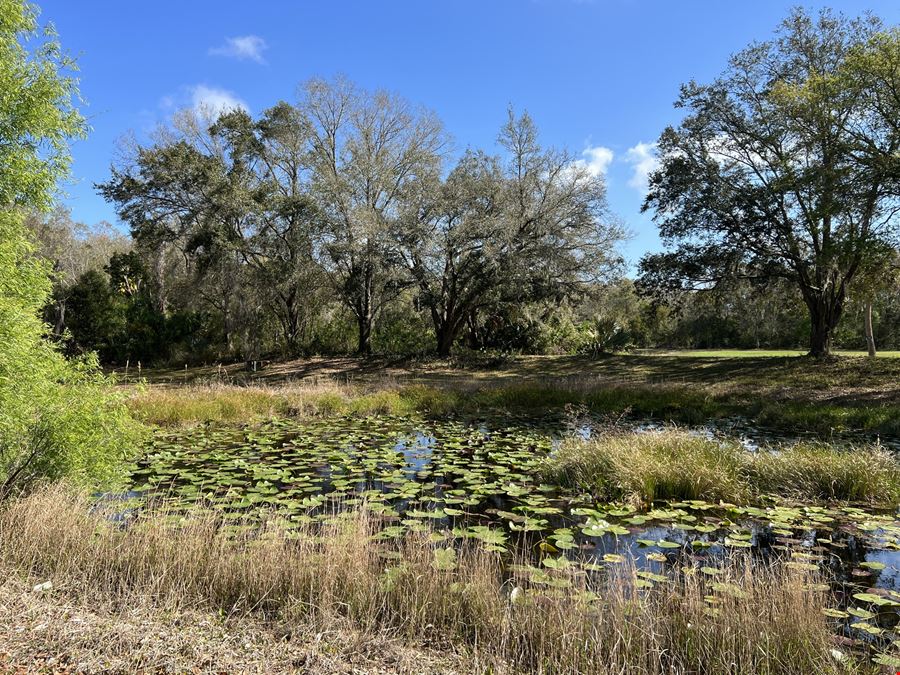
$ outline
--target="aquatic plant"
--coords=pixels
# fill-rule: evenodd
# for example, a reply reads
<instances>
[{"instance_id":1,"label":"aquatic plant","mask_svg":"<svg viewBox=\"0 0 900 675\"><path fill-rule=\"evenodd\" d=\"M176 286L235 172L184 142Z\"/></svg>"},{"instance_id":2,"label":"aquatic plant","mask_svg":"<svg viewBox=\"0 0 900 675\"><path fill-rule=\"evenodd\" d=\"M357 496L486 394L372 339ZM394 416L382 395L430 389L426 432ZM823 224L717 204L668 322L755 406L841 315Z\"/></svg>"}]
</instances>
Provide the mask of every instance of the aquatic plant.
<instances>
[{"instance_id":1,"label":"aquatic plant","mask_svg":"<svg viewBox=\"0 0 900 675\"><path fill-rule=\"evenodd\" d=\"M870 670L848 649L835 650L830 637L832 618L822 612L829 600L815 573L802 566L750 564L740 559L721 567L685 567L671 574L642 573L627 562L612 557L608 573L586 573L559 561L535 571L526 561L503 568L500 557L473 542L446 554L447 545L416 532L388 542L372 538L377 528L365 511L351 511L322 527L286 529L268 522L236 538L223 532L218 517L198 513L174 520L161 513L142 518L136 526L123 528L108 519L83 496L55 487L10 504L0 515L0 561L7 567L53 582L53 592L63 596L102 591L123 601L177 602L233 614L254 614L284 626L314 626L320 630L347 625L374 635L385 631L414 641L440 642L489 669L543 672L669 673L673 672L840 673ZM894 656L889 647L877 658L889 663Z\"/></svg>"}]
</instances>

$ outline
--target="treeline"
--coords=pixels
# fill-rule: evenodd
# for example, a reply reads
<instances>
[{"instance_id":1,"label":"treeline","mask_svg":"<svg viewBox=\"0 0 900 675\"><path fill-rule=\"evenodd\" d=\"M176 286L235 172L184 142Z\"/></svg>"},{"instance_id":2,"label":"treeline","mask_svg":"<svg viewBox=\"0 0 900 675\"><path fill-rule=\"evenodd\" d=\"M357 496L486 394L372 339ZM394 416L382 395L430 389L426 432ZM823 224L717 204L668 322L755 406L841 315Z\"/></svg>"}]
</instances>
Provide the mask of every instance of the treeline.
<instances>
[{"instance_id":1,"label":"treeline","mask_svg":"<svg viewBox=\"0 0 900 675\"><path fill-rule=\"evenodd\" d=\"M146 290L158 312L199 314L209 342L224 351L254 358L270 351L293 356L311 351L347 349L347 323L354 327L355 352L370 354L376 332L388 350L420 346L422 333L431 333L434 350L445 357L466 332L473 344L491 340L500 327L497 319L529 306L579 301L594 285L612 277L622 262L615 248L624 233L607 212L603 179L566 152L542 146L531 118L512 114L499 133L500 154L470 148L451 166L448 159L449 140L436 116L386 92L366 92L343 80L307 82L298 104L280 103L254 118L241 109L214 116L208 111L184 111L149 145L135 147L128 162L113 169L112 179L98 187L128 225L144 270Z\"/></svg>"},{"instance_id":2,"label":"treeline","mask_svg":"<svg viewBox=\"0 0 900 675\"><path fill-rule=\"evenodd\" d=\"M105 363L196 363L230 359L350 353L356 349L357 327L352 314L324 287L317 289L320 304L303 328L296 352L286 352L278 318L263 307L253 324L234 324L229 345L222 314L197 294L196 274L183 256L172 256L165 265L107 224L89 228L72 220L70 213L60 208L51 213L31 216L26 221L38 245L38 253L51 262L56 273L53 294L43 313L46 321L71 354L97 352ZM704 292L686 291L663 302L641 294L632 280L622 277L591 286L579 297L559 302L531 302L483 313L478 321L465 324L458 338L458 349L494 353L558 354L563 353L595 354L639 348L805 348L810 330L808 312L790 284L754 286L744 281ZM375 353L397 355L426 355L434 352L436 340L433 325L423 308L416 305L414 289L407 289L383 312L371 339ZM900 288L883 288L872 298L874 338L880 349L900 349ZM853 294L835 340L838 348L865 350L864 315L869 296ZM242 344L253 329L260 337L254 352L243 351Z\"/></svg>"}]
</instances>

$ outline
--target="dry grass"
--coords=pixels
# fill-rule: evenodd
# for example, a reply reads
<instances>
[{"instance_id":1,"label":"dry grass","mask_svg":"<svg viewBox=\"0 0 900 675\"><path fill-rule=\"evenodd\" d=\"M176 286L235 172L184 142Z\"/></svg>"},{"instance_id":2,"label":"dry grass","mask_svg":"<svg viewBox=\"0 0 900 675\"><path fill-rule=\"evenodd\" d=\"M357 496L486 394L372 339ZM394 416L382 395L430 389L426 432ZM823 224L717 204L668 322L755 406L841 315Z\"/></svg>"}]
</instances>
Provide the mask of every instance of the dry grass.
<instances>
[{"instance_id":1,"label":"dry grass","mask_svg":"<svg viewBox=\"0 0 900 675\"><path fill-rule=\"evenodd\" d=\"M315 417L339 414L388 414L403 415L415 413L444 414L457 407L462 397L458 392L445 392L420 385L401 386L391 381L384 381L376 388L345 385L325 381L316 383L269 386L262 385L246 386L225 384L191 385L180 387L148 387L137 389L129 400L129 407L134 415L143 422L165 426L176 426L207 422L226 423L243 423L258 419L278 416Z\"/></svg>"},{"instance_id":2,"label":"dry grass","mask_svg":"<svg viewBox=\"0 0 900 675\"><path fill-rule=\"evenodd\" d=\"M683 421L700 422L716 414L717 410L707 397L695 394L682 385L620 385L598 388L592 380L577 378L504 386L480 386L475 383L442 388L420 384L403 384L387 378L377 384L343 385L328 381L267 386L218 383L177 387L152 386L135 389L129 400L129 408L140 421L163 426L177 426L208 422L223 423L239 423L276 416L309 417L343 414L445 415L451 413L519 412L538 413L564 409L567 405L577 405L596 412L620 412L626 410L636 414L660 417L672 417Z\"/></svg>"},{"instance_id":3,"label":"dry grass","mask_svg":"<svg viewBox=\"0 0 900 675\"><path fill-rule=\"evenodd\" d=\"M229 616L207 610L168 607L157 599L131 595L129 605L109 601L99 592L74 591L65 586L37 594L15 570L0 568L5 580L0 585L0 672L7 673L227 673L267 673L376 674L469 673L462 660L450 653L437 653L424 646L410 647L388 637L365 634L346 628L331 631L297 630L304 627L273 624L250 616Z\"/></svg>"},{"instance_id":4,"label":"dry grass","mask_svg":"<svg viewBox=\"0 0 900 675\"><path fill-rule=\"evenodd\" d=\"M900 463L894 454L877 447L858 448L844 450L822 445L796 445L774 452L749 452L735 442L707 438L673 429L640 434L613 432L592 440L569 440L547 462L544 472L548 480L585 489L598 497L650 503L660 499L699 499L712 501L747 502L764 495L774 495L807 501L836 500L893 506L900 502Z\"/></svg>"},{"instance_id":5,"label":"dry grass","mask_svg":"<svg viewBox=\"0 0 900 675\"><path fill-rule=\"evenodd\" d=\"M425 377L410 375L399 377L390 370L368 373L364 379L343 382L325 377L290 379L251 379L242 384L230 379L187 380L181 384L152 384L134 388L128 407L143 421L167 426L211 422L244 422L254 418L288 415L301 416L355 413L431 414L518 411L544 413L577 404L594 413L634 415L691 424L737 415L757 420L763 426L792 430L808 430L828 436L836 432L857 431L895 436L900 434L900 395L893 369L878 370L884 363L900 369L900 359L882 360L850 359L846 362L863 362L859 368L845 365L834 374L832 364L819 365L805 361L778 370L777 363L756 364L757 359L719 359L704 363L675 357L676 366L669 377L656 378L652 369L641 375L626 369L619 376L590 373L607 362L582 363L582 372L570 372L576 362L565 362L565 369L551 376L544 367L533 372L526 369L528 362L505 375L476 371L442 372ZM641 359L633 357L637 363L628 365L640 373ZM783 387L774 385L783 377Z\"/></svg>"},{"instance_id":6,"label":"dry grass","mask_svg":"<svg viewBox=\"0 0 900 675\"><path fill-rule=\"evenodd\" d=\"M124 529L89 511L88 500L55 486L11 503L0 515L0 564L40 580L49 579L68 598L102 597L119 607L156 605L170 612L205 611L293 630L299 634L345 631L437 647L464 660L467 672L628 673L850 673L852 661L842 664L832 657L828 626L820 611L827 598L809 588L806 573L779 567L758 567L737 563L714 581L726 585L714 590L702 574L685 574L649 590L637 591L627 565L599 580L574 572L555 572L573 585L565 590L532 589L519 572L504 569L498 556L471 545L458 549L455 568L445 570L434 554L437 546L418 536L390 544L371 541L372 521L359 511L320 531L286 530L271 523L245 539L228 539L217 531L215 519L199 514L175 525L162 514ZM712 611L703 596L712 594L719 598Z\"/></svg>"},{"instance_id":7,"label":"dry grass","mask_svg":"<svg viewBox=\"0 0 900 675\"><path fill-rule=\"evenodd\" d=\"M312 416L337 412L351 396L347 389L336 384L311 385L290 387L238 386L223 384L207 385L190 385L183 387L150 387L138 389L129 400L129 406L135 416L145 422L166 426L197 422L244 422L255 418L290 415L303 416Z\"/></svg>"}]
</instances>

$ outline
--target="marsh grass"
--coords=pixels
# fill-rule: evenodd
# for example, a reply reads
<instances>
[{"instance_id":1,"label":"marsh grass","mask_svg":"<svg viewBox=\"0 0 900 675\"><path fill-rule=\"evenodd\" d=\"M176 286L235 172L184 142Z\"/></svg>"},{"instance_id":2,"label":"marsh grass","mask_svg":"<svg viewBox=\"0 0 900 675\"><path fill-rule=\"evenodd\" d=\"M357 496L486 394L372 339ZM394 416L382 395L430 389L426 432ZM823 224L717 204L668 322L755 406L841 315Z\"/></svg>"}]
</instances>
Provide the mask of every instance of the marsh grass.
<instances>
[{"instance_id":1,"label":"marsh grass","mask_svg":"<svg viewBox=\"0 0 900 675\"><path fill-rule=\"evenodd\" d=\"M328 382L323 383L276 386L244 386L224 384L192 385L181 387L148 387L137 389L129 400L129 406L135 416L144 422L164 426L177 426L201 423L241 423L278 416L297 417L319 417L338 414L380 414L407 415L415 413L444 414L459 406L459 394L417 385L398 386L389 382L374 390Z\"/></svg>"},{"instance_id":2,"label":"marsh grass","mask_svg":"<svg viewBox=\"0 0 900 675\"><path fill-rule=\"evenodd\" d=\"M344 385L328 381L270 386L238 385L219 383L206 385L166 386L150 386L136 389L128 401L131 411L142 421L163 426L176 426L208 422L232 423L277 416L309 417L344 414L434 415L521 412L528 413L560 411L575 404L596 413L613 413L627 410L634 414L676 419L689 423L699 423L717 414L717 408L709 397L695 394L682 385L637 385L621 384L598 389L595 382L581 378L570 378L562 381L500 386L437 387L386 380L376 385Z\"/></svg>"},{"instance_id":3,"label":"marsh grass","mask_svg":"<svg viewBox=\"0 0 900 675\"><path fill-rule=\"evenodd\" d=\"M224 537L215 518L201 513L176 521L160 513L123 528L90 510L90 501L57 485L10 503L0 515L0 562L35 579L52 579L56 593L72 596L97 592L123 605L150 600L169 612L198 608L324 631L344 626L373 635L389 635L462 653L475 672L618 673L834 673L866 670L852 659L837 660L833 657L827 622L819 610L828 601L808 573L779 566L751 566L748 559L738 560L715 579L716 589L702 574L684 573L650 589L636 590L632 569L623 565L601 578L590 578L579 572L555 572L571 587L545 591L531 586L496 555L469 544L457 549L453 565L438 564L435 549L446 545L429 543L425 536L411 536L389 545L371 540L374 523L362 510L322 529L286 529L271 523L242 538Z\"/></svg>"},{"instance_id":4,"label":"marsh grass","mask_svg":"<svg viewBox=\"0 0 900 675\"><path fill-rule=\"evenodd\" d=\"M859 448L845 451L822 445L797 445L778 453L766 452L755 453L744 464L743 469L747 482L759 493L775 494L808 501L835 500L872 503L894 508L900 501L900 464L893 453L877 448Z\"/></svg>"},{"instance_id":5,"label":"marsh grass","mask_svg":"<svg viewBox=\"0 0 900 675\"><path fill-rule=\"evenodd\" d=\"M862 430L874 431L889 436L900 436L900 406L871 404L850 406L821 403L809 403L784 401L777 403L763 403L754 416L761 425L787 429L804 429L826 436L835 432Z\"/></svg>"},{"instance_id":6,"label":"marsh grass","mask_svg":"<svg viewBox=\"0 0 900 675\"><path fill-rule=\"evenodd\" d=\"M239 423L276 416L311 417L335 414L464 415L517 413L538 414L564 410L568 406L578 406L593 414L627 414L686 424L702 424L718 418L741 415L770 428L810 431L824 436L851 431L900 436L900 406L891 403L861 405L854 403L834 404L805 400L774 400L770 397L751 396L676 382L604 382L588 375L553 378L538 378L514 384L484 382L474 378L468 381L424 384L388 378L359 384L345 384L327 379L270 385L215 382L210 384L154 385L133 388L127 405L141 421L162 426L182 426L203 423Z\"/></svg>"},{"instance_id":7,"label":"marsh grass","mask_svg":"<svg viewBox=\"0 0 900 675\"><path fill-rule=\"evenodd\" d=\"M593 440L569 440L548 460L542 472L547 480L589 491L598 498L627 499L647 504L659 499L694 499L743 503L771 495L806 501L834 500L860 502L891 507L900 502L900 464L894 455L878 447L868 447L843 450L824 445L800 444L777 451L751 452L732 442L702 437L682 430L671 429L638 434L621 432L608 434Z\"/></svg>"}]
</instances>

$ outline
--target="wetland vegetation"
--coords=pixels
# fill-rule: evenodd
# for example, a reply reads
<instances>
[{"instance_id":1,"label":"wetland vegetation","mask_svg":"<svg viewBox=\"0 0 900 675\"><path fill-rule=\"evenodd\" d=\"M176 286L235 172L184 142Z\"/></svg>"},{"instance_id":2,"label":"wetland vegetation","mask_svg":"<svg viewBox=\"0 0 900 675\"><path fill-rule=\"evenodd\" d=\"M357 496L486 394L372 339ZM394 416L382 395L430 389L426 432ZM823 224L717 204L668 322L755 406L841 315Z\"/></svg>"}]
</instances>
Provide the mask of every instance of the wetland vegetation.
<instances>
[{"instance_id":1,"label":"wetland vegetation","mask_svg":"<svg viewBox=\"0 0 900 675\"><path fill-rule=\"evenodd\" d=\"M849 675L900 672L900 362L895 349L899 348L900 32L874 19L792 10L771 39L736 53L716 81L681 87L682 121L660 135L644 195L665 247L629 268L620 249L627 230L606 204L605 147L579 154L542 144L533 118L510 109L494 149L455 153L439 117L393 94L363 89L343 77L305 81L298 97L252 114L244 103L179 110L150 138L136 137L97 188L131 232L81 226L55 200L71 160L68 143L87 132L72 61L25 0L0 1L0 672L361 672ZM261 47L250 35L208 55L233 57Z\"/></svg>"},{"instance_id":2,"label":"wetland vegetation","mask_svg":"<svg viewBox=\"0 0 900 675\"><path fill-rule=\"evenodd\" d=\"M733 439L684 429L629 430L596 424L587 433L583 416L508 414L498 417L399 415L364 407L356 414L335 412L297 419L281 416L251 424L204 424L158 429L150 448L133 467L127 493L104 495L89 516L87 507L59 507L76 518L63 525L38 518L32 527L50 527L29 552L13 546L12 559L38 575L81 582L85 575L120 576L128 592L146 592L145 584L188 585L211 607L263 607L280 621L346 621L355 628L422 639L424 626L486 668L581 672L600 659L615 672L641 653L661 654L646 669L687 669L693 657L715 669L733 658L760 672L778 672L787 662L837 672L895 664L899 656L891 641L900 616L900 523L896 511L900 489L900 461L886 449L776 443L751 451ZM78 534L66 535L76 552L58 546L60 531L98 528L101 534L82 550ZM142 569L137 579L102 548L132 551L120 563ZM36 504L79 498L60 492L34 497ZM762 638L768 648L753 653Z\"/></svg>"}]
</instances>

